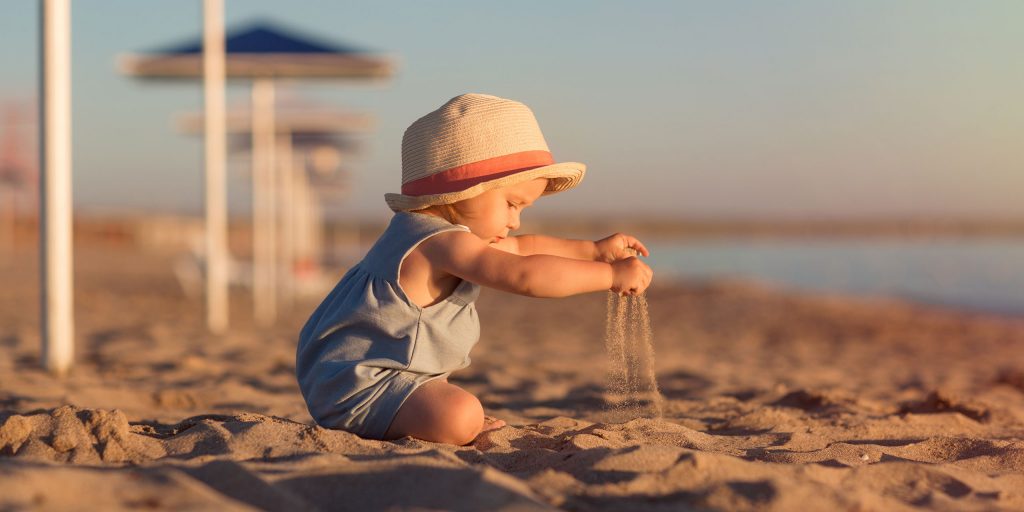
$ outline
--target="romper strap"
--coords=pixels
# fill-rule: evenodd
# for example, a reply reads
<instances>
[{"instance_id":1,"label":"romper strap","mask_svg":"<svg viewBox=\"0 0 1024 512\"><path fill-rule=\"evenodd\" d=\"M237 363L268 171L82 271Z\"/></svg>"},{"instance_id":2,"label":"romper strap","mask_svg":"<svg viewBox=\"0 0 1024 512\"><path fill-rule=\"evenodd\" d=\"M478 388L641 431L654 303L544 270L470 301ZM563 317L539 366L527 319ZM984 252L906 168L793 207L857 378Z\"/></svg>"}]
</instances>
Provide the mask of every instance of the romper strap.
<instances>
[{"instance_id":1,"label":"romper strap","mask_svg":"<svg viewBox=\"0 0 1024 512\"><path fill-rule=\"evenodd\" d=\"M397 284L400 264L408 253L424 240L434 235L448 231L468 231L468 227L453 224L441 218L430 215L407 212L398 212L393 217L387 228L360 264L368 271Z\"/></svg>"}]
</instances>

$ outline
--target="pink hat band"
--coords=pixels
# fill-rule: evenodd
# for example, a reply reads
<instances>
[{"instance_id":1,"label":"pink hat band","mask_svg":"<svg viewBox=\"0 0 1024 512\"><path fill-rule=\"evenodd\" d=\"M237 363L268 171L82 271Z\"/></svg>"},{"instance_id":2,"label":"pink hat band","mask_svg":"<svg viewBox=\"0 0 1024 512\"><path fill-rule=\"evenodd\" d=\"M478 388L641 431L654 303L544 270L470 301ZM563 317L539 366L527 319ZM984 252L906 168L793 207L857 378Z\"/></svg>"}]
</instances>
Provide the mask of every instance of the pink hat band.
<instances>
[{"instance_id":1,"label":"pink hat band","mask_svg":"<svg viewBox=\"0 0 1024 512\"><path fill-rule=\"evenodd\" d=\"M495 157L451 168L402 185L401 190L402 194L415 196L451 192L467 189L479 183L536 168L553 164L554 160L549 151L533 150Z\"/></svg>"}]
</instances>

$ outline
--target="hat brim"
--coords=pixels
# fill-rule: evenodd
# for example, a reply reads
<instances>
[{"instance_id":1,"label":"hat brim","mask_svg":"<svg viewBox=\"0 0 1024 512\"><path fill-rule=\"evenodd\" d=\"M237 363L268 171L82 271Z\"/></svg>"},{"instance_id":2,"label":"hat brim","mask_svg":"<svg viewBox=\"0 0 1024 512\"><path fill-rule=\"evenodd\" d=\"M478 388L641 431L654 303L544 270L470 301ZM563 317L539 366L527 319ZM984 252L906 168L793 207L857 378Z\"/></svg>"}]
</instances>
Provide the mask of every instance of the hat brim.
<instances>
[{"instance_id":1,"label":"hat brim","mask_svg":"<svg viewBox=\"0 0 1024 512\"><path fill-rule=\"evenodd\" d=\"M549 180L543 195L547 195L571 189L578 185L585 175L586 168L584 164L576 162L564 162L536 168L505 176L488 181L482 182L464 190L439 194L414 196L392 193L385 194L385 201L394 212L418 210L434 205L449 204L471 198L493 189L509 186L539 178L545 178Z\"/></svg>"}]
</instances>

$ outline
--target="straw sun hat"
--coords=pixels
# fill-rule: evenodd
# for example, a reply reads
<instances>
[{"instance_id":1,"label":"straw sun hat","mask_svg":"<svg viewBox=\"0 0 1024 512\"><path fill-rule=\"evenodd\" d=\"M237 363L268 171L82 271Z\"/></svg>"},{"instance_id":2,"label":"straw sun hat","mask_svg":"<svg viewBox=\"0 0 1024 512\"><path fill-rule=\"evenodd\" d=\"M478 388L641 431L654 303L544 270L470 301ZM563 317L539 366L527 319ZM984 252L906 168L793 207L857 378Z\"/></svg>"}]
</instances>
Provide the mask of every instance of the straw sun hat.
<instances>
[{"instance_id":1,"label":"straw sun hat","mask_svg":"<svg viewBox=\"0 0 1024 512\"><path fill-rule=\"evenodd\" d=\"M476 196L492 189L513 185L539 178L548 178L545 195L574 188L584 176L586 165L574 162L555 163L531 110L522 103L483 94L463 94L450 100L438 109L415 121L404 133L402 144L402 185L400 194L389 193L384 196L388 206L395 211L417 210L434 205L449 204Z\"/></svg>"}]
</instances>

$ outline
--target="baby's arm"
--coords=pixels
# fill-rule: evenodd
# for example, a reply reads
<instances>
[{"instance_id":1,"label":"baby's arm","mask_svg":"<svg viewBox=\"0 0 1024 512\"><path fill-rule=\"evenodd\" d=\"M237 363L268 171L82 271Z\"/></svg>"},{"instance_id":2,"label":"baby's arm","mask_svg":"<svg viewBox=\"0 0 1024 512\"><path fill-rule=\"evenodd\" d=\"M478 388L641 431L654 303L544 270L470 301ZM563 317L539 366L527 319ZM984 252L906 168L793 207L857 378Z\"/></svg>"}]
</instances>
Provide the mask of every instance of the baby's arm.
<instances>
[{"instance_id":1,"label":"baby's arm","mask_svg":"<svg viewBox=\"0 0 1024 512\"><path fill-rule=\"evenodd\" d=\"M432 265L457 277L482 285L518 294L539 297L562 297L582 293L612 289L616 291L642 291L650 281L650 269L637 259L625 260L613 264L542 254L523 256L492 247L473 234L466 232L453 231L439 234L424 241L420 246L422 252Z\"/></svg>"},{"instance_id":2,"label":"baby's arm","mask_svg":"<svg viewBox=\"0 0 1024 512\"><path fill-rule=\"evenodd\" d=\"M640 254L646 257L649 253L645 246L635 237L621 233L617 233L596 242L584 240L572 240L540 235L522 235L509 238L495 245L499 248L523 256L545 254L592 261L601 261L609 263L636 254ZM631 253L626 249L634 249L636 253Z\"/></svg>"},{"instance_id":3,"label":"baby's arm","mask_svg":"<svg viewBox=\"0 0 1024 512\"><path fill-rule=\"evenodd\" d=\"M518 235L502 241L498 245L505 242L512 242L509 246L499 248L523 256L540 255L544 254L581 260L596 261L596 247L594 242L586 240L577 240L565 239L542 235Z\"/></svg>"}]
</instances>

